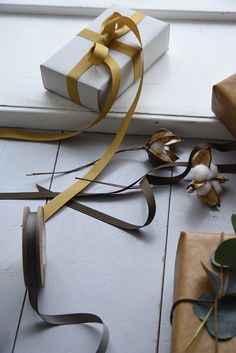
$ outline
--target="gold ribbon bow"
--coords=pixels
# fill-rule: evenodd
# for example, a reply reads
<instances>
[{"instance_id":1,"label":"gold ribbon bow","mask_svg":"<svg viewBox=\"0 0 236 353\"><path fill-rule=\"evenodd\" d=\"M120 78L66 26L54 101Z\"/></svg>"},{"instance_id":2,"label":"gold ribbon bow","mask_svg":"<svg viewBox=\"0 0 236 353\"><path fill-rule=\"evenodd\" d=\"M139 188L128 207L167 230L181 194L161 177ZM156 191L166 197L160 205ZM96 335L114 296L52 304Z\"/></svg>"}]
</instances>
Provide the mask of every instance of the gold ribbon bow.
<instances>
[{"instance_id":1,"label":"gold ribbon bow","mask_svg":"<svg viewBox=\"0 0 236 353\"><path fill-rule=\"evenodd\" d=\"M119 128L111 144L101 158L89 171L84 177L85 180L79 180L49 202L44 207L44 214L45 220L49 219L55 213L72 198L77 194L84 189L99 175L109 162L121 143L126 132L138 102L141 92L143 80L144 68L142 56L142 43L140 34L137 25L145 16L140 13L134 13L131 17L123 16L115 11L112 15L105 19L101 26L100 34L87 29L82 30L79 35L95 43L91 49L74 67L67 75L67 88L70 99L75 102L80 103L77 82L82 75L93 65L105 64L109 71L111 76L111 86L110 93L100 113L95 120L84 131L93 126L103 119L109 111L117 97L119 92L121 77L121 71L119 65L109 54L109 48L116 50L132 57L134 68L134 80L140 77L139 85L134 99L125 116L122 120ZM1 128L0 131L0 137L34 141L53 141L66 139L80 134L82 131L71 132L62 134L48 134L36 133L14 129ZM115 39L131 30L140 44L140 49L133 48Z\"/></svg>"},{"instance_id":2,"label":"gold ribbon bow","mask_svg":"<svg viewBox=\"0 0 236 353\"><path fill-rule=\"evenodd\" d=\"M100 34L89 29L83 29L78 35L95 43L91 49L73 68L68 74L66 79L69 98L76 103L81 104L78 91L78 82L80 78L91 66L103 64L107 66L111 74L111 75L121 68L116 68L116 63L109 54L109 48L118 51L131 57L133 62L134 72L134 81L138 79L141 75L140 49L128 45L115 39L127 33L131 28L124 23L126 22L121 20L125 17L117 12L114 12L104 20L102 24L101 23ZM106 114L108 113L119 93L114 91L110 96L110 100L107 100L101 112L92 124L90 124L88 128L93 126L103 119ZM136 12L130 18L135 24L139 23L144 18L143 14ZM116 79L118 80L118 74Z\"/></svg>"}]
</instances>

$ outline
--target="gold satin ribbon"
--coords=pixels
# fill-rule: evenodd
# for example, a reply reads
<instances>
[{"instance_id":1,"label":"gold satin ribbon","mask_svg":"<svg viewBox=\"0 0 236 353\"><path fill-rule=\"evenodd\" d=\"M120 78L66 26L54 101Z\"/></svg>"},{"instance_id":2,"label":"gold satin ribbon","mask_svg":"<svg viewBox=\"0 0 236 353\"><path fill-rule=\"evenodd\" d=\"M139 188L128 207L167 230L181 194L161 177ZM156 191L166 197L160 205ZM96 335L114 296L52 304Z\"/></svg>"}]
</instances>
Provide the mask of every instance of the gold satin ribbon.
<instances>
[{"instance_id":1,"label":"gold satin ribbon","mask_svg":"<svg viewBox=\"0 0 236 353\"><path fill-rule=\"evenodd\" d=\"M111 144L107 150L98 162L86 173L84 178L88 180L79 180L49 202L44 206L44 216L46 221L63 206L67 202L77 194L84 189L99 175L109 162L114 154L121 143L126 132L133 114L138 102L141 92L143 81L144 67L142 58L140 53L136 59L141 69L141 75L138 89L134 99L127 113L123 119L121 123L117 133L114 138ZM112 81L112 91L109 97L108 101L111 100L112 102L113 94L113 90L118 92L119 88L120 76L120 68L112 57L108 54L104 61L111 73ZM138 28L136 24L131 18L124 16L119 16L119 23L127 26L134 34L138 40L142 50L142 43L140 34ZM117 84L117 77L119 81ZM108 102L105 106L109 105Z\"/></svg>"},{"instance_id":2,"label":"gold satin ribbon","mask_svg":"<svg viewBox=\"0 0 236 353\"><path fill-rule=\"evenodd\" d=\"M82 30L79 35L95 43L91 50L79 61L67 75L67 88L70 99L76 103L80 103L78 91L78 79L93 65L99 65L104 64L109 70L111 77L111 91L100 113L95 120L84 131L98 123L106 116L117 97L120 88L121 72L120 68L116 61L109 55L109 48L113 49L132 57L132 61L134 66L134 81L141 77L138 89L134 99L127 113L121 123L117 133L109 147L102 157L90 170L84 177L86 180L80 180L72 185L44 206L44 216L46 221L67 202L91 183L102 171L110 161L123 139L126 132L140 96L142 87L144 70L142 55L142 46L141 37L137 25L145 16L140 13L134 13L130 18L115 12L104 20L102 24L100 34L87 29ZM52 134L38 133L13 129L4 128L0 130L0 137L34 141L53 141L66 139L80 134L82 131L71 132L60 134ZM140 45L140 49L133 48L115 39L119 37L130 30L133 32L137 39Z\"/></svg>"},{"instance_id":3,"label":"gold satin ribbon","mask_svg":"<svg viewBox=\"0 0 236 353\"><path fill-rule=\"evenodd\" d=\"M73 102L80 104L77 82L82 75L94 64L95 56L99 53L105 49L96 47L97 44L107 44L112 49L118 51L131 57L134 68L134 80L137 80L141 75L141 66L139 58L141 52L136 48L131 47L124 43L117 41L116 39L130 30L129 26L119 22L120 14L115 12L104 20L101 26L101 33L97 33L88 29L82 30L78 35L96 43L92 50L83 57L73 68L68 74L66 78L67 83L68 95ZM40 141L38 142L64 140L76 136L92 127L103 119L110 110L117 97L119 89L116 91L115 87L111 87L111 92L100 113L95 120L84 129L83 130L63 133L41 133L29 131L25 131L20 129L4 128L0 128L0 138L5 138L32 141ZM136 25L145 17L142 13L137 12L130 16L130 17ZM107 32L103 32L110 30L111 28L111 33ZM99 49L94 52L94 48ZM107 64L105 60L104 60L103 64Z\"/></svg>"}]
</instances>

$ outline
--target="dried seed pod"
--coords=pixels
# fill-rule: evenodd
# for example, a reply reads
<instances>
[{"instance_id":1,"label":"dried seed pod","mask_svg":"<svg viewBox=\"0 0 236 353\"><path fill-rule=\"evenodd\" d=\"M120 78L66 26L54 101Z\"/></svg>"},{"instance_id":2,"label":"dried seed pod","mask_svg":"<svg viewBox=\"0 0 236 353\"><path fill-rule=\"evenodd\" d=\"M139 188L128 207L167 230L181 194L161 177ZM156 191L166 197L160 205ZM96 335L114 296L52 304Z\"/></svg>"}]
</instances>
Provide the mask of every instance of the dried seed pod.
<instances>
[{"instance_id":1,"label":"dried seed pod","mask_svg":"<svg viewBox=\"0 0 236 353\"><path fill-rule=\"evenodd\" d=\"M181 140L177 135L173 134L170 130L163 128L158 130L149 138L149 139L145 144L145 148L148 154L148 155L150 162L153 166L157 166L161 164L175 162L178 158L174 152L169 149L169 146L173 145L177 143L181 142Z\"/></svg>"}]
</instances>

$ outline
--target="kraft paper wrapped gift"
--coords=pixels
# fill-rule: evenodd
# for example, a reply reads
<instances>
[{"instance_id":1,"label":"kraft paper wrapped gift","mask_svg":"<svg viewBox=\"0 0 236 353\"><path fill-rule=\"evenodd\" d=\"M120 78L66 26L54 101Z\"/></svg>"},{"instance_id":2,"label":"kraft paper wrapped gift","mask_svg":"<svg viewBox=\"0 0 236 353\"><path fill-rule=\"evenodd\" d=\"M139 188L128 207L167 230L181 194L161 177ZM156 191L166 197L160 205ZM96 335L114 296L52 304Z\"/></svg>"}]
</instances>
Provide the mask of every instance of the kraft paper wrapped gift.
<instances>
[{"instance_id":1,"label":"kraft paper wrapped gift","mask_svg":"<svg viewBox=\"0 0 236 353\"><path fill-rule=\"evenodd\" d=\"M77 35L54 55L41 66L41 71L44 87L49 90L69 99L67 88L66 77L71 70L92 47L94 42ZM104 65L93 66L81 76L78 82L78 90L81 104L96 111L100 111L108 94L111 81L110 73ZM168 50L169 40L169 25L166 23L147 16L145 16L137 25L141 35L143 47L144 59L144 70L148 69L158 58ZM109 49L109 53L117 62L121 70L121 83L119 95L129 86L134 82L134 71L132 58L115 50ZM99 33L102 22L110 15L115 12L119 12L122 15L130 17L135 11L114 5L113 5L92 21L88 27L89 29ZM139 49L138 42L131 30L118 38L119 41L136 48Z\"/></svg>"},{"instance_id":2,"label":"kraft paper wrapped gift","mask_svg":"<svg viewBox=\"0 0 236 353\"><path fill-rule=\"evenodd\" d=\"M215 114L222 122L234 137L236 138L236 73L213 86L212 97L212 110Z\"/></svg>"},{"instance_id":3,"label":"kraft paper wrapped gift","mask_svg":"<svg viewBox=\"0 0 236 353\"><path fill-rule=\"evenodd\" d=\"M221 235L212 233L189 233L181 232L176 258L175 271L174 302L180 298L197 299L202 293L211 292L206 275L201 264L202 261L210 270L215 271L214 267L209 259L220 243L221 239ZM201 322L194 314L192 309L193 303L180 303L174 308L172 327L172 353L184 353L187 346L195 333ZM214 338L211 337L207 330L204 327L202 331L199 335L189 351L189 353L215 353ZM226 341L219 341L219 353L232 353L236 352L236 337ZM224 235L224 240L234 237L234 235Z\"/></svg>"}]
</instances>

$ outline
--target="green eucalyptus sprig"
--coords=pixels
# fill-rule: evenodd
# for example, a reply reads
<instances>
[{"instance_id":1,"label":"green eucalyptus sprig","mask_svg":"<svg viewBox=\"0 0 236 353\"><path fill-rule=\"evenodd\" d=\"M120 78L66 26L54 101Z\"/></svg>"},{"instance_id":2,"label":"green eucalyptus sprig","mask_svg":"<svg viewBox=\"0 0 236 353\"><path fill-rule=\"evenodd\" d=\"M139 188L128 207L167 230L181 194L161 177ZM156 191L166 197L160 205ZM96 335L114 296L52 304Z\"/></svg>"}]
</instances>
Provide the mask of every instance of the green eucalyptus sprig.
<instances>
[{"instance_id":1,"label":"green eucalyptus sprig","mask_svg":"<svg viewBox=\"0 0 236 353\"><path fill-rule=\"evenodd\" d=\"M220 275L214 273L203 265L204 270L206 274L211 288L211 292L202 294L199 298L202 301L196 302L193 306L193 310L195 314L200 320L204 320L204 319L217 298L218 303L217 314L218 327L217 332L217 338L220 340L226 340L230 339L236 335L236 237L223 241L217 248L214 257L214 263L216 263L220 266L222 271ZM209 333L213 336L215 336L215 314L213 310L206 321L206 327ZM235 234L236 232L236 216L234 213L231 218L231 219Z\"/></svg>"}]
</instances>

